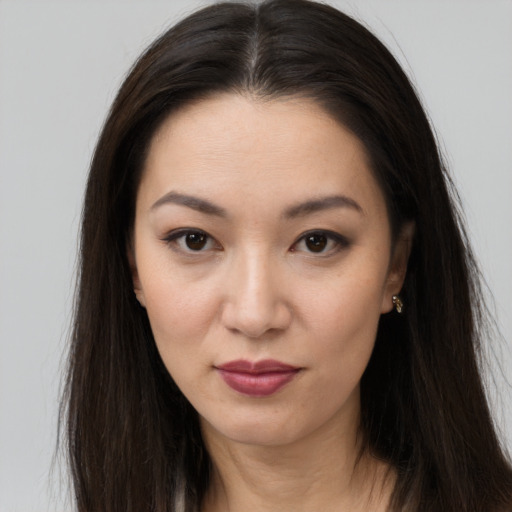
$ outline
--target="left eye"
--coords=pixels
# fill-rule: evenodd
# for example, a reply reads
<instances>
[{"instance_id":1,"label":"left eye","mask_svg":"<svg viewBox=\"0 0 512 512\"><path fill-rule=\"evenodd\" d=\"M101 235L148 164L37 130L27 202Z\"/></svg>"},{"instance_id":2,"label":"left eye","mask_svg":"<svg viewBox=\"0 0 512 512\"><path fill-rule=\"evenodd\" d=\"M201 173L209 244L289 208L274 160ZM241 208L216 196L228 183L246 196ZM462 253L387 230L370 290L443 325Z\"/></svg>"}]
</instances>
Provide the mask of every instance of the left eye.
<instances>
[{"instance_id":1,"label":"left eye","mask_svg":"<svg viewBox=\"0 0 512 512\"><path fill-rule=\"evenodd\" d=\"M324 231L315 231L313 232L309 232L305 234L296 242L292 248L292 251L302 251L312 253L328 253L349 245L347 241L343 236L335 233Z\"/></svg>"}]
</instances>

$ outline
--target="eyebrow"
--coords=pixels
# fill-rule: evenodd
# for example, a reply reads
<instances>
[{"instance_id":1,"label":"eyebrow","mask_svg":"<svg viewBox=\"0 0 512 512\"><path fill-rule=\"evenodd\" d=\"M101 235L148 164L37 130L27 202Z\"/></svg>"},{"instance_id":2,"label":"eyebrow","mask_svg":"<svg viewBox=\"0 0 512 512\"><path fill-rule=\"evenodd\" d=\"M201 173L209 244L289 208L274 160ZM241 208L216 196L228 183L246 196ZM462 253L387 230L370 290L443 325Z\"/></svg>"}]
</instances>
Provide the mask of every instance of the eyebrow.
<instances>
[{"instance_id":1,"label":"eyebrow","mask_svg":"<svg viewBox=\"0 0 512 512\"><path fill-rule=\"evenodd\" d=\"M310 200L287 208L284 213L284 217L289 219L304 216L321 211L340 207L353 209L363 215L364 215L364 211L360 205L352 198L342 195L331 195L333 196L328 196Z\"/></svg>"},{"instance_id":2,"label":"eyebrow","mask_svg":"<svg viewBox=\"0 0 512 512\"><path fill-rule=\"evenodd\" d=\"M347 196L341 195L332 195L313 199L291 206L285 210L283 216L288 219L300 217L325 210L342 207L352 209L364 215L362 207L353 199ZM175 204L187 207L205 214L221 217L228 217L226 210L218 206L207 200L173 191L172 191L159 198L151 207L151 211L165 204Z\"/></svg>"},{"instance_id":3,"label":"eyebrow","mask_svg":"<svg viewBox=\"0 0 512 512\"><path fill-rule=\"evenodd\" d=\"M151 211L165 204L175 204L184 206L205 214L221 217L227 217L227 213L226 210L214 204L207 200L192 196L172 191L159 198L151 207Z\"/></svg>"}]
</instances>

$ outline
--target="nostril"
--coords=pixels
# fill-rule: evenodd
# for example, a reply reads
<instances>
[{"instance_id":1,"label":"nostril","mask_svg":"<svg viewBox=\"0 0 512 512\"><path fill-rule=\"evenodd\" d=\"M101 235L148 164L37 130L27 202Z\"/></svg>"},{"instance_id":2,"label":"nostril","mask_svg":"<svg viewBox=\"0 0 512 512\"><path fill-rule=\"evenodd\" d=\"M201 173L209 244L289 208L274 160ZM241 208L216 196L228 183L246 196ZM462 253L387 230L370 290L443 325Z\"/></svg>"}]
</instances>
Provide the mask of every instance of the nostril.
<instances>
[{"instance_id":1,"label":"nostril","mask_svg":"<svg viewBox=\"0 0 512 512\"><path fill-rule=\"evenodd\" d=\"M289 326L291 319L291 313L288 307L284 304L280 303L264 308L254 308L246 307L240 304L232 303L225 306L223 311L222 320L225 327L232 332L242 334L249 338L273 337L279 334Z\"/></svg>"}]
</instances>

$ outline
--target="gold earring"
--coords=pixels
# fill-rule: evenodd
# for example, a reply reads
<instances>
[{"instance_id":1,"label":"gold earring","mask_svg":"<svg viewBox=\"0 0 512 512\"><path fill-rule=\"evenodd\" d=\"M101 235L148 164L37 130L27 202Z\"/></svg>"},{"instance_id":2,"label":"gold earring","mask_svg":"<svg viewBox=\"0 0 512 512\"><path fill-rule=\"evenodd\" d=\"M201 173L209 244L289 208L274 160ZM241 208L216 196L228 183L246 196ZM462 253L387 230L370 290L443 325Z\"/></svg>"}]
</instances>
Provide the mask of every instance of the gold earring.
<instances>
[{"instance_id":1,"label":"gold earring","mask_svg":"<svg viewBox=\"0 0 512 512\"><path fill-rule=\"evenodd\" d=\"M393 305L394 305L397 312L397 313L401 314L403 310L403 303L401 299L398 295L393 295L392 298Z\"/></svg>"}]
</instances>

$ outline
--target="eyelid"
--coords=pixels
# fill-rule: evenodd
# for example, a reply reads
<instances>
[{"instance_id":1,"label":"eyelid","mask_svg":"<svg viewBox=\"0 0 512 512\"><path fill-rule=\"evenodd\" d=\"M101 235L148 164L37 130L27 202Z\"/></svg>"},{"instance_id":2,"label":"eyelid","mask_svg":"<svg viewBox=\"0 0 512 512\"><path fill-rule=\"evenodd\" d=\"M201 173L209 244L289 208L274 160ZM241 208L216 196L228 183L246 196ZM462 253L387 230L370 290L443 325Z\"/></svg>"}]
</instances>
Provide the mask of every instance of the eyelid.
<instances>
[{"instance_id":1,"label":"eyelid","mask_svg":"<svg viewBox=\"0 0 512 512\"><path fill-rule=\"evenodd\" d=\"M302 251L317 257L327 257L337 253L337 252L350 246L349 240L344 236L339 233L330 230L322 229L313 229L303 233L300 236L292 246L290 250L293 252L297 252L296 247L299 243L305 240L308 236L317 235L324 236L335 243L335 247L329 250L319 252L315 253L314 251Z\"/></svg>"},{"instance_id":2,"label":"eyelid","mask_svg":"<svg viewBox=\"0 0 512 512\"><path fill-rule=\"evenodd\" d=\"M175 251L188 255L197 255L214 250L222 250L222 247L214 237L202 229L185 227L172 230L160 239ZM334 247L317 252L308 250L300 250L300 251L316 257L327 257L332 255L343 249L347 248L350 244L349 240L344 236L339 233L325 229L313 229L305 232L300 235L290 248L290 252L299 252L297 245L302 242L309 236L317 235L326 237L332 243L334 243ZM207 244L214 244L214 247L203 248L196 250L179 246L177 241L187 235L192 233L207 236Z\"/></svg>"},{"instance_id":3,"label":"eyelid","mask_svg":"<svg viewBox=\"0 0 512 512\"><path fill-rule=\"evenodd\" d=\"M179 228L169 232L160 239L174 250L187 255L196 255L213 250L219 250L222 248L215 238L205 231L198 228ZM213 243L216 247L197 250L193 250L188 248L179 247L177 242L180 238L184 238L186 235L194 233L206 236L209 242Z\"/></svg>"}]
</instances>

